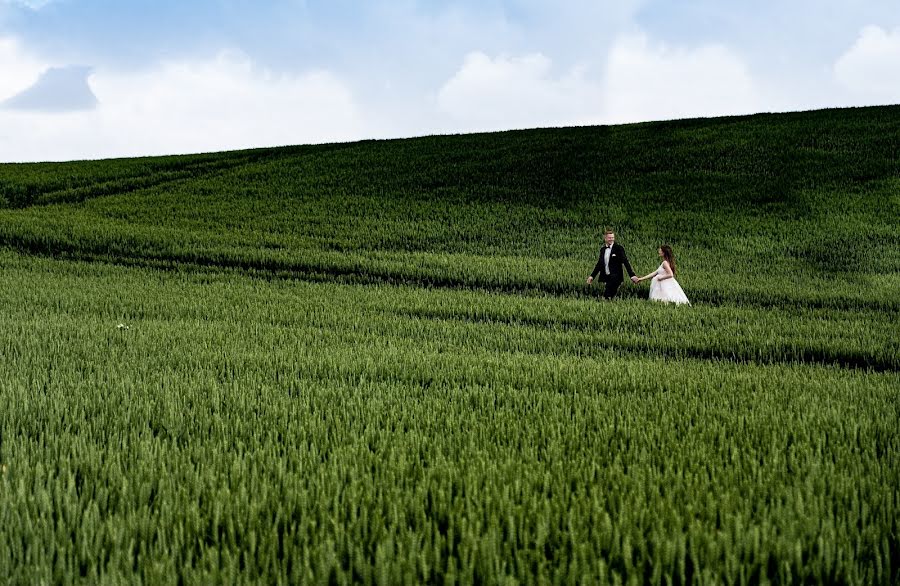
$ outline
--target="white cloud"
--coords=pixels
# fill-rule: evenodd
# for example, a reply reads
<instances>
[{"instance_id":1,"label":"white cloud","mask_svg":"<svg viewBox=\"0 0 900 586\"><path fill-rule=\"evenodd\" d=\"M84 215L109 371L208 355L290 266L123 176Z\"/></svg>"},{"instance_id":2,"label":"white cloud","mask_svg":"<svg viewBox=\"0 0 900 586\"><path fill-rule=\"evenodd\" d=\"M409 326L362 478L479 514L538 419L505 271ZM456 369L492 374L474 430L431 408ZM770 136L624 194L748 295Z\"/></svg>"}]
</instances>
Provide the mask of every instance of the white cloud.
<instances>
[{"instance_id":1,"label":"white cloud","mask_svg":"<svg viewBox=\"0 0 900 586\"><path fill-rule=\"evenodd\" d=\"M2 0L2 4L14 5L22 6L28 8L32 10L39 10L45 6L53 2L55 0Z\"/></svg>"},{"instance_id":2,"label":"white cloud","mask_svg":"<svg viewBox=\"0 0 900 586\"><path fill-rule=\"evenodd\" d=\"M29 54L15 38L9 37L0 37L0 83L0 102L26 89L36 82L42 72L47 68L48 64Z\"/></svg>"},{"instance_id":3,"label":"white cloud","mask_svg":"<svg viewBox=\"0 0 900 586\"><path fill-rule=\"evenodd\" d=\"M709 45L689 49L651 42L645 34L622 36L613 45L608 57L604 87L605 91L604 117L607 122L614 123L751 113L759 111L763 104L759 90L743 61L725 46Z\"/></svg>"},{"instance_id":4,"label":"white cloud","mask_svg":"<svg viewBox=\"0 0 900 586\"><path fill-rule=\"evenodd\" d=\"M38 81L26 90L7 100L0 102L0 108L9 108L23 110L54 112L85 110L92 109L96 104L96 98L88 86L87 78L90 73L90 68L77 66L51 67L44 71Z\"/></svg>"},{"instance_id":5,"label":"white cloud","mask_svg":"<svg viewBox=\"0 0 900 586\"><path fill-rule=\"evenodd\" d=\"M479 51L468 55L455 75L443 85L437 96L438 108L466 130L505 129L582 123L599 111L600 87L588 79L583 68L574 68L560 76L553 76L551 59L539 53L517 57L499 56L493 59Z\"/></svg>"},{"instance_id":6,"label":"white cloud","mask_svg":"<svg viewBox=\"0 0 900 586\"><path fill-rule=\"evenodd\" d=\"M442 112L449 114L460 130L480 130L562 125L622 123L653 120L755 113L767 107L783 108L782 100L775 92L763 91L763 86L754 80L742 59L723 45L708 45L695 48L674 47L651 41L645 34L633 34L617 38L608 52L602 77L592 78L587 67L578 67L556 74L551 59L539 53L516 57L503 56L492 58L480 52L470 54L453 77L443 85L437 97L437 105Z\"/></svg>"},{"instance_id":7,"label":"white cloud","mask_svg":"<svg viewBox=\"0 0 900 586\"><path fill-rule=\"evenodd\" d=\"M144 72L124 73L99 69L88 78L90 85L99 102L93 111L58 114L32 113L0 110L0 160L53 160L198 152L266 146L347 140L365 136L364 120L349 90L340 79L326 71L313 71L300 75L278 75L257 66L240 53L224 52L212 59L165 63ZM32 71L19 73L20 80L36 78L44 65L34 62ZM9 93L22 84L5 84Z\"/></svg>"},{"instance_id":8,"label":"white cloud","mask_svg":"<svg viewBox=\"0 0 900 586\"><path fill-rule=\"evenodd\" d=\"M834 64L834 74L837 81L859 101L873 104L900 103L900 26L892 31L885 30L877 26L868 26L863 29L855 42Z\"/></svg>"}]
</instances>

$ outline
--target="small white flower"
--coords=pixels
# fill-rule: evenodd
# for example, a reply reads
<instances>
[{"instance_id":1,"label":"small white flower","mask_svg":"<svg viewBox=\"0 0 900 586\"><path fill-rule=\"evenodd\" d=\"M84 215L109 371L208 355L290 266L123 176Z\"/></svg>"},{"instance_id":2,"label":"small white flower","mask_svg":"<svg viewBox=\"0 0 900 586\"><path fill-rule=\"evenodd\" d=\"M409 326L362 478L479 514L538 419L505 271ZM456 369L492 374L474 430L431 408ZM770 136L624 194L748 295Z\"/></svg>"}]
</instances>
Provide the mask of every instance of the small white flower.
<instances>
[{"instance_id":1,"label":"small white flower","mask_svg":"<svg viewBox=\"0 0 900 586\"><path fill-rule=\"evenodd\" d=\"M116 327L120 330L128 330L131 328L127 325L122 323L119 323Z\"/></svg>"}]
</instances>

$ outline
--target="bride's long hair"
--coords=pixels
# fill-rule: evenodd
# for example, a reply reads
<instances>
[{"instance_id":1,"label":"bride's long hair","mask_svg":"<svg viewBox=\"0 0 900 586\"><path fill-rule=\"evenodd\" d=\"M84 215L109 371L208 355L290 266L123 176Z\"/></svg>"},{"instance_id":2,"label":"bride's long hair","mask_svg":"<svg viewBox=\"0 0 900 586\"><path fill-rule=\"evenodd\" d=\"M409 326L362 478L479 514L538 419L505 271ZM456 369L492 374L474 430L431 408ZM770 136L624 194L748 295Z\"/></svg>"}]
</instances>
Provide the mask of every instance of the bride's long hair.
<instances>
[{"instance_id":1,"label":"bride's long hair","mask_svg":"<svg viewBox=\"0 0 900 586\"><path fill-rule=\"evenodd\" d=\"M673 275L674 277L676 274L676 265L674 255L671 246L665 244L659 247L663 254L664 260L668 261Z\"/></svg>"}]
</instances>

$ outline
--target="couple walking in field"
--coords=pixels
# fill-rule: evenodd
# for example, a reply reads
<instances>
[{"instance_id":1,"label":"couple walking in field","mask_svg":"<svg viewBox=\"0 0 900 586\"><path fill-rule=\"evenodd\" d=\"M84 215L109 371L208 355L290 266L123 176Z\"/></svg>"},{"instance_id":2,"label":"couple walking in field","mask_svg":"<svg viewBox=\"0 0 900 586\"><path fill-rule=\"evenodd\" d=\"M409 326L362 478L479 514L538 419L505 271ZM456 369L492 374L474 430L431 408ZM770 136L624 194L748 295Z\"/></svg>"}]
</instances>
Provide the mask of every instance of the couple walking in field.
<instances>
[{"instance_id":1,"label":"couple walking in field","mask_svg":"<svg viewBox=\"0 0 900 586\"><path fill-rule=\"evenodd\" d=\"M649 299L659 301L680 304L689 304L689 300L675 278L676 271L674 255L670 246L664 245L657 250L662 262L656 271L642 277L637 277L628 261L624 248L620 245L615 243L615 233L611 230L605 230L604 235L604 245L601 249L599 258L591 274L586 280L589 286L598 275L605 284L604 297L608 299L613 299L624 280L623 267L627 270L632 282L636 284L645 280L651 279Z\"/></svg>"}]
</instances>

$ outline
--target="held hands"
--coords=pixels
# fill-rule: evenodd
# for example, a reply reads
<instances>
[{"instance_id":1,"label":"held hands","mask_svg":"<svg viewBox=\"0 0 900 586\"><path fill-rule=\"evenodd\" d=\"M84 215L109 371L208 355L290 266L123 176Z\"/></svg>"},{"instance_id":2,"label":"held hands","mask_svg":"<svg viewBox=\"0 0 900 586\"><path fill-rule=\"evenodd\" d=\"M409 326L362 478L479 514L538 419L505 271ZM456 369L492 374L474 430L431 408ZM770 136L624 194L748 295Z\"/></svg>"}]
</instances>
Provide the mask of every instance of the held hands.
<instances>
[{"instance_id":1,"label":"held hands","mask_svg":"<svg viewBox=\"0 0 900 586\"><path fill-rule=\"evenodd\" d=\"M631 281L631 282L635 284L640 283L640 282L645 279L635 276L630 277ZM591 285L593 281L593 277L589 276L586 281L587 285Z\"/></svg>"}]
</instances>

